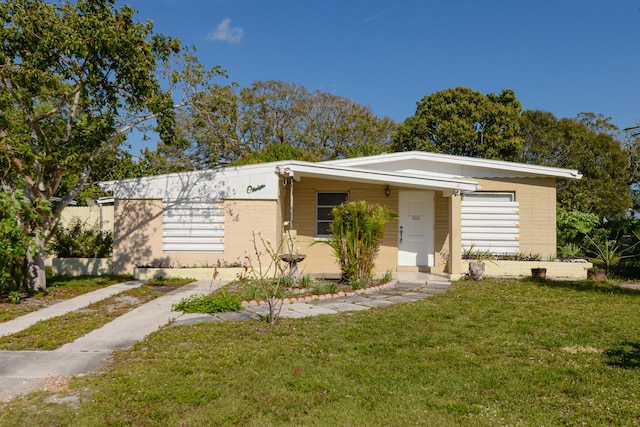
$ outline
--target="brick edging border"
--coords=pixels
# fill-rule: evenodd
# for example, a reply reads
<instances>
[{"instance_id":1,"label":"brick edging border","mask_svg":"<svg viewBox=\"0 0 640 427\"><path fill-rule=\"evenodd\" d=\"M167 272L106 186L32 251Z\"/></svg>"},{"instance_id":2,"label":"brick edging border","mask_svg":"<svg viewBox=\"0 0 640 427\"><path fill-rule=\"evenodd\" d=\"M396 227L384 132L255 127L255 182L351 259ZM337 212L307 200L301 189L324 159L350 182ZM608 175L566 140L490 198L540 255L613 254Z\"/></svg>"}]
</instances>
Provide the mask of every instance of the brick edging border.
<instances>
[{"instance_id":1,"label":"brick edging border","mask_svg":"<svg viewBox=\"0 0 640 427\"><path fill-rule=\"evenodd\" d=\"M335 293L316 295L309 295L297 297L283 298L282 304L304 303L351 296L365 294L369 294L392 288L398 283L398 279L392 279L391 281L377 285L372 286L365 288L343 292L343 291ZM266 305L269 303L264 300L245 300L241 302L242 307L257 307Z\"/></svg>"}]
</instances>

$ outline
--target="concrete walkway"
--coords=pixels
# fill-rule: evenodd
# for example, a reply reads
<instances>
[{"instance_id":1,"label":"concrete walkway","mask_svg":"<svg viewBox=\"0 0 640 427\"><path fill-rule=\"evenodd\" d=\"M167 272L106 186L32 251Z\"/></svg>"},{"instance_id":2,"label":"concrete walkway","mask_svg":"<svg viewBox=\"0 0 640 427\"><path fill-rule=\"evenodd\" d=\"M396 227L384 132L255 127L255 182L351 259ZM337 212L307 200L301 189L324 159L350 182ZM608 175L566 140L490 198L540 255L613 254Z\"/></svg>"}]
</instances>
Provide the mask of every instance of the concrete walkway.
<instances>
[{"instance_id":1,"label":"concrete walkway","mask_svg":"<svg viewBox=\"0 0 640 427\"><path fill-rule=\"evenodd\" d=\"M145 281L131 281L113 285L69 299L27 314L4 323L0 323L0 337L16 333L28 328L38 322L45 320L87 307L91 304L130 289L136 288L142 285Z\"/></svg>"},{"instance_id":2,"label":"concrete walkway","mask_svg":"<svg viewBox=\"0 0 640 427\"><path fill-rule=\"evenodd\" d=\"M365 310L374 307L383 307L394 303L415 301L430 297L435 294L445 293L451 286L450 281L442 276L424 273L397 273L398 283L391 288L371 293L320 300L284 304L280 313L280 318L299 318L324 314L335 314L340 312ZM183 314L175 319L174 325L192 324L196 323L244 320L268 315L269 308L265 305L257 307L246 307L241 311L229 313L203 314Z\"/></svg>"},{"instance_id":3,"label":"concrete walkway","mask_svg":"<svg viewBox=\"0 0 640 427\"><path fill-rule=\"evenodd\" d=\"M226 282L203 280L184 286L139 307L86 335L53 351L0 351L0 401L8 401L17 395L34 390L44 381L54 377L86 374L97 370L107 361L113 351L126 348L167 324L180 325L209 322L233 321L257 318L268 313L268 307L248 307L241 311L211 315L201 314L187 314L171 311L171 306L184 298L198 294L207 294ZM445 293L452 284L444 277L423 273L397 273L399 281L393 288L374 293L284 305L281 312L281 318L297 318L323 314L334 314L338 312L364 310L374 307L386 306L394 303L416 301L436 294ZM110 286L42 309L5 323L0 323L0 337L12 334L25 329L37 322L83 308L94 302L141 285L143 281L134 281Z\"/></svg>"}]
</instances>

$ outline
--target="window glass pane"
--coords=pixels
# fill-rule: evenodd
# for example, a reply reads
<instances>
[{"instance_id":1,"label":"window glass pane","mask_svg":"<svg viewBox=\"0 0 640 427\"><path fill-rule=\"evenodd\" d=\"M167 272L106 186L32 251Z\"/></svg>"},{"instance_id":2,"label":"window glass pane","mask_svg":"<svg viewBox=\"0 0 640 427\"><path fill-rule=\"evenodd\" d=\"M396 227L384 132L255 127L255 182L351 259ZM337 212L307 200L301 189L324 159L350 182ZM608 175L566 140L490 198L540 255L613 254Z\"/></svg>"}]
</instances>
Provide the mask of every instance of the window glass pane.
<instances>
[{"instance_id":1,"label":"window glass pane","mask_svg":"<svg viewBox=\"0 0 640 427\"><path fill-rule=\"evenodd\" d=\"M317 219L320 221L325 220L330 222L333 218L332 213L331 213L333 209L332 207L318 207L317 212Z\"/></svg>"},{"instance_id":2,"label":"window glass pane","mask_svg":"<svg viewBox=\"0 0 640 427\"><path fill-rule=\"evenodd\" d=\"M318 222L317 225L317 235L322 236L326 236L331 235L330 222Z\"/></svg>"},{"instance_id":3,"label":"window glass pane","mask_svg":"<svg viewBox=\"0 0 640 427\"><path fill-rule=\"evenodd\" d=\"M481 192L475 192L473 193L468 193L464 194L464 200L468 201L489 202L510 202L514 201L514 193L503 193Z\"/></svg>"},{"instance_id":4,"label":"window glass pane","mask_svg":"<svg viewBox=\"0 0 640 427\"><path fill-rule=\"evenodd\" d=\"M333 217L331 213L333 208L342 204L348 201L348 192L335 192L331 193L327 192L328 193L317 193L316 218L316 236L327 236L331 234L330 225L333 219Z\"/></svg>"},{"instance_id":5,"label":"window glass pane","mask_svg":"<svg viewBox=\"0 0 640 427\"><path fill-rule=\"evenodd\" d=\"M318 206L337 206L347 201L348 195L347 193L317 193L318 201Z\"/></svg>"}]
</instances>

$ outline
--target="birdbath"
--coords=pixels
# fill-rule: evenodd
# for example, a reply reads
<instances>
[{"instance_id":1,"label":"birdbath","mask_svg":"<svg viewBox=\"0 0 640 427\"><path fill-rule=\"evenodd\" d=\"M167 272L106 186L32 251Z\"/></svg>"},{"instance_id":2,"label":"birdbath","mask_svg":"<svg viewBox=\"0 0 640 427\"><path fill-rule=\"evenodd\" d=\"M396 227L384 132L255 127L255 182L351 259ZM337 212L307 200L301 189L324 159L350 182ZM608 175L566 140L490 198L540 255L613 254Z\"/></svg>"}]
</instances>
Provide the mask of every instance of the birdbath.
<instances>
[{"instance_id":1,"label":"birdbath","mask_svg":"<svg viewBox=\"0 0 640 427\"><path fill-rule=\"evenodd\" d=\"M289 275L291 278L295 278L297 271L297 264L305 259L307 255L297 254L280 254L279 257L281 260L289 264Z\"/></svg>"}]
</instances>

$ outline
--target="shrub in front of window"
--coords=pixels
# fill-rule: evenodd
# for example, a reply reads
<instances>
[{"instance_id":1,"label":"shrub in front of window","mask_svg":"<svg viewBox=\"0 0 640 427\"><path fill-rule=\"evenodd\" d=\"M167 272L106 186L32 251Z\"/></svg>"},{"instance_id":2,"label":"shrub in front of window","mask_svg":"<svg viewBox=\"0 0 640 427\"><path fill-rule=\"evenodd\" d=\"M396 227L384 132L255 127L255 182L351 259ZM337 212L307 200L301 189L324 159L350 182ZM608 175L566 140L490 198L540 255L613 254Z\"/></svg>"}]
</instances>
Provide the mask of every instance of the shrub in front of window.
<instances>
[{"instance_id":1,"label":"shrub in front of window","mask_svg":"<svg viewBox=\"0 0 640 427\"><path fill-rule=\"evenodd\" d=\"M343 280L350 282L363 280L367 281L371 279L374 266L374 261L378 253L387 223L398 218L397 213L390 211L387 207L379 205L371 205L361 200L346 203L333 209L332 212L333 220L330 225L331 235L325 242L331 247L340 265Z\"/></svg>"}]
</instances>

